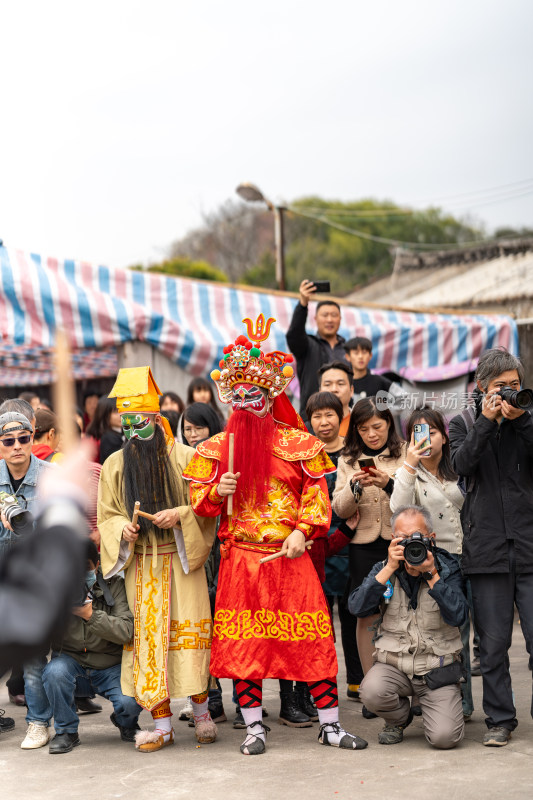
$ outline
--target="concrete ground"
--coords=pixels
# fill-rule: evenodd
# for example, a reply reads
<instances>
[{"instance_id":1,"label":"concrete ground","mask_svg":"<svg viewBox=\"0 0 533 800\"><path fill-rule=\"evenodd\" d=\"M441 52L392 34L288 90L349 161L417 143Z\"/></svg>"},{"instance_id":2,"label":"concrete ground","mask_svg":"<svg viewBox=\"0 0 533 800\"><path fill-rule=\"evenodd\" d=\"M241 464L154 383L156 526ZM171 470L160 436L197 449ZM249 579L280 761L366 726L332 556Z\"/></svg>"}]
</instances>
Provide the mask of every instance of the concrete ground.
<instances>
[{"instance_id":1,"label":"concrete ground","mask_svg":"<svg viewBox=\"0 0 533 800\"><path fill-rule=\"evenodd\" d=\"M473 678L476 711L467 726L464 742L454 751L435 751L426 744L419 717L407 730L403 744L385 747L377 744L377 735L383 724L380 720L366 721L361 714L361 705L347 700L344 695L344 669L339 675L341 718L346 728L370 741L366 751L342 751L317 744L318 725L308 729L293 729L277 724L279 705L277 681L265 682L265 706L270 711L268 749L262 757L244 757L238 750L245 733L232 729L231 683L223 681L225 704L230 721L218 726L219 737L215 744L198 746L192 729L175 717L176 744L155 754L142 754L122 741L109 720L111 705L103 699L103 713L80 717L81 745L68 754L51 756L47 747L30 752L19 749L25 731L24 710L9 704L5 682L0 683L0 707L17 720L15 731L0 735L0 796L5 800L44 798L71 800L126 798L130 800L163 800L170 798L200 798L204 800L268 800L287 797L329 800L416 798L486 800L530 800L533 796L533 722L530 715L532 683L523 638L516 623L510 661L520 725L505 748L484 748L480 743L485 729L481 704L481 678ZM150 714L143 711L141 725L151 724ZM182 703L175 700L173 710L178 710Z\"/></svg>"}]
</instances>

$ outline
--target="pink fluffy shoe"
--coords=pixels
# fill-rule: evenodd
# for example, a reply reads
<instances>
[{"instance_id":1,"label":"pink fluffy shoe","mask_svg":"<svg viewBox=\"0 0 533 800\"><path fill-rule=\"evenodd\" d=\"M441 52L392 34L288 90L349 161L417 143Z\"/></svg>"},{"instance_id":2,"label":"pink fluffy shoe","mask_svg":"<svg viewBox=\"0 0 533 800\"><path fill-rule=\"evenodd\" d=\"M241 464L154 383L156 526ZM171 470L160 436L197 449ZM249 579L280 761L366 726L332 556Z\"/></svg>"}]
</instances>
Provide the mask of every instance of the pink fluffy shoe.
<instances>
[{"instance_id":1,"label":"pink fluffy shoe","mask_svg":"<svg viewBox=\"0 0 533 800\"><path fill-rule=\"evenodd\" d=\"M215 741L217 736L217 729L216 725L211 718L209 712L206 716L195 721L195 732L198 743L211 743Z\"/></svg>"},{"instance_id":2,"label":"pink fluffy shoe","mask_svg":"<svg viewBox=\"0 0 533 800\"><path fill-rule=\"evenodd\" d=\"M171 728L169 739L165 741L166 732L155 729L154 731L140 730L135 737L135 747L141 752L154 752L174 743L174 732Z\"/></svg>"}]
</instances>

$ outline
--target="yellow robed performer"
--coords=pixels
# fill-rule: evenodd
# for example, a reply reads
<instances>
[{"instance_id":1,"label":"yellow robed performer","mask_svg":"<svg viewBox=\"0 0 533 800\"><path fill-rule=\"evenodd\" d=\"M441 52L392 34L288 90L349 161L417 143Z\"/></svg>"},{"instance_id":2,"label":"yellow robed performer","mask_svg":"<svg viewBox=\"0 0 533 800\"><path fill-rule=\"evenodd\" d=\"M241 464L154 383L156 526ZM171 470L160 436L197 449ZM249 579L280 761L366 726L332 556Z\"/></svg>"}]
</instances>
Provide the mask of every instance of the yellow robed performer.
<instances>
[{"instance_id":1,"label":"yellow robed performer","mask_svg":"<svg viewBox=\"0 0 533 800\"><path fill-rule=\"evenodd\" d=\"M134 640L124 648L122 663L122 691L152 713L155 723L155 731L138 731L135 746L142 752L152 752L174 742L170 706L170 697L192 696L196 736L200 742L215 741L216 729L207 709L207 694L212 626L205 571L202 567L209 554L215 535L215 521L197 516L191 508L187 486L181 476L195 450L174 441L168 422L159 412L159 390L149 367L120 369L110 397L115 397L127 441L124 448L106 459L101 472L98 502L98 525L101 536L101 565L106 579L124 568L128 601L134 617ZM141 510L153 515L153 520L140 516L136 525L132 523L135 501L140 501Z\"/></svg>"}]
</instances>

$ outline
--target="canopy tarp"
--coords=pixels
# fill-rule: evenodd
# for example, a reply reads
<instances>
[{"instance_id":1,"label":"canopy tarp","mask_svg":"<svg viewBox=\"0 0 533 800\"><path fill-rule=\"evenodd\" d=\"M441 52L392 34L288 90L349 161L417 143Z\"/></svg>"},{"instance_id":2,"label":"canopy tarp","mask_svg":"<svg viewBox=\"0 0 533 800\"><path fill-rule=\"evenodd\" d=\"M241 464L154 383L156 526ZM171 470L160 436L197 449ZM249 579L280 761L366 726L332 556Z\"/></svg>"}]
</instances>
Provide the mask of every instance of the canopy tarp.
<instances>
[{"instance_id":1,"label":"canopy tarp","mask_svg":"<svg viewBox=\"0 0 533 800\"><path fill-rule=\"evenodd\" d=\"M222 356L222 348L244 332L243 317L256 318L259 313L276 318L267 347L272 350L287 350L285 335L297 297L282 293L270 293L239 287L94 265L84 262L42 256L0 246L0 332L3 346L0 359L17 354L22 361L21 370L33 369L23 357L34 348L53 348L55 328L60 327L66 330L80 370L87 367L82 377L103 376L102 369L115 369L114 348L122 343L137 340L151 344L192 375L208 374ZM401 374L412 369L423 382L426 370L433 380L471 371L483 349L503 345L513 353L518 353L518 336L515 321L506 315L459 315L398 311L342 305L342 324L339 332L347 338L362 334L372 340L374 352L372 367L380 371L391 371ZM314 332L314 304L310 304L308 331ZM86 353L111 348L101 353L101 360ZM49 382L49 364L43 372Z\"/></svg>"}]
</instances>

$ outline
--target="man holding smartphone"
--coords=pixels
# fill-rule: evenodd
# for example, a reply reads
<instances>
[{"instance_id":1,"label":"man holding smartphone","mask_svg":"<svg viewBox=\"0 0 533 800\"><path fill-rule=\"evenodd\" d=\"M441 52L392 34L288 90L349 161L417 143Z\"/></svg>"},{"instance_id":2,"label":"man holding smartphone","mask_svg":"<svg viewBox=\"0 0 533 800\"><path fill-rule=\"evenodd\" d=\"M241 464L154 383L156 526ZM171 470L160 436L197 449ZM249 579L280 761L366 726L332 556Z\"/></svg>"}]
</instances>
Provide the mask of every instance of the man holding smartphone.
<instances>
[{"instance_id":1,"label":"man holding smartphone","mask_svg":"<svg viewBox=\"0 0 533 800\"><path fill-rule=\"evenodd\" d=\"M297 361L297 372L300 385L300 412L304 417L307 400L313 393L319 391L318 371L323 364L333 361L344 361L344 338L338 334L341 321L340 305L331 299L318 302L315 314L317 330L316 335L306 333L306 327L308 312L308 305L317 291L315 283L305 278L300 285L299 303L295 306L291 323L286 335L288 346Z\"/></svg>"}]
</instances>

